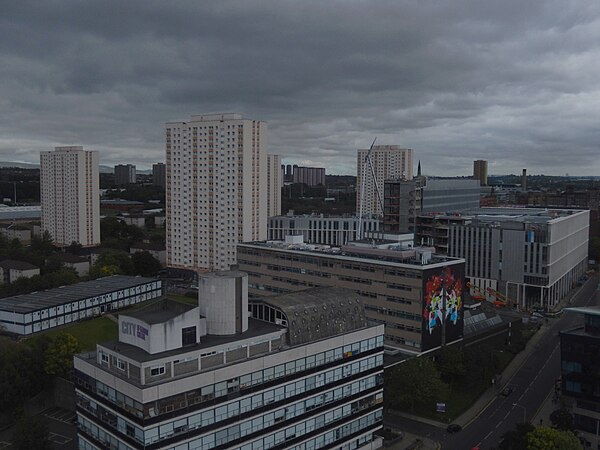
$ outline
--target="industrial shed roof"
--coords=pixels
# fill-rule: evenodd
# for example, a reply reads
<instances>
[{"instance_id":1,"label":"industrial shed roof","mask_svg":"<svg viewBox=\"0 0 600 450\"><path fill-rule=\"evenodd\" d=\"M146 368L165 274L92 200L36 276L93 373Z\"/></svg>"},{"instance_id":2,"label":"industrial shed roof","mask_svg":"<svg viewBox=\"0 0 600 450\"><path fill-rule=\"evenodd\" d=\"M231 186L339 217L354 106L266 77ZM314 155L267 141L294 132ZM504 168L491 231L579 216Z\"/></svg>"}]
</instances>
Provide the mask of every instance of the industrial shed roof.
<instances>
[{"instance_id":1,"label":"industrial shed roof","mask_svg":"<svg viewBox=\"0 0 600 450\"><path fill-rule=\"evenodd\" d=\"M93 297L159 280L152 278L139 277L120 275L114 275L112 276L47 290L15 296L0 299L0 310L19 313L27 313Z\"/></svg>"}]
</instances>

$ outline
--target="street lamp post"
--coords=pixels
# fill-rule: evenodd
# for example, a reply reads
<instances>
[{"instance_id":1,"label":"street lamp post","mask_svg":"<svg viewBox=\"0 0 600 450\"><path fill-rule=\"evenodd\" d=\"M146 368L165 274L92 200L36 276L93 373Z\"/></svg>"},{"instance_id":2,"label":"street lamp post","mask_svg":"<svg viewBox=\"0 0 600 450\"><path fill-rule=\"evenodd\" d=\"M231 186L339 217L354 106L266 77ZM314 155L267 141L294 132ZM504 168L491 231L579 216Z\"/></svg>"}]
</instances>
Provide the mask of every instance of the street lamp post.
<instances>
[{"instance_id":1,"label":"street lamp post","mask_svg":"<svg viewBox=\"0 0 600 450\"><path fill-rule=\"evenodd\" d=\"M523 423L527 423L526 414L526 407L521 405L516 404L518 403L513 403L513 407L518 407L523 409Z\"/></svg>"}]
</instances>

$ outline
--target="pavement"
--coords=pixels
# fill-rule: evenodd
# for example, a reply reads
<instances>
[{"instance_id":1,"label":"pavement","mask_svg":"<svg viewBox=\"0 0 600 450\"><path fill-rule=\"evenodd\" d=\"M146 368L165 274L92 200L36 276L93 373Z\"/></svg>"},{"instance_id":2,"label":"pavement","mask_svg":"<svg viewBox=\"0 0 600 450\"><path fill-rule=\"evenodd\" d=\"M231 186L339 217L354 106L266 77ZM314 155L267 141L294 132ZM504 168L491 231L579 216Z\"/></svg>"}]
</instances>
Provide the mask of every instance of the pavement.
<instances>
[{"instance_id":1,"label":"pavement","mask_svg":"<svg viewBox=\"0 0 600 450\"><path fill-rule=\"evenodd\" d=\"M515 356L502 373L502 383L488 388L473 405L453 422L459 424L464 428L480 417L485 412L487 408L499 398L498 394L506 387L532 354L542 346L540 342L553 327L555 321L551 319L541 324L539 331L527 342L525 349ZM549 414L559 407L554 401L554 393L553 388L547 395L539 408L533 415L529 414L529 419L533 425L550 425ZM414 434L406 433L405 439L396 446L388 447L396 450L403 449L411 449L409 439L413 443L419 438L425 445L419 448L441 448L441 444L429 436L420 437ZM409 420L413 423L419 423L445 430L447 424L399 411L388 410L387 415L392 416L398 416ZM582 291L583 286L572 291L561 301L557 309L570 306L574 298ZM523 408L523 415L527 416L526 409L513 403L513 408ZM599 279L593 277L587 282L597 284Z\"/></svg>"}]
</instances>

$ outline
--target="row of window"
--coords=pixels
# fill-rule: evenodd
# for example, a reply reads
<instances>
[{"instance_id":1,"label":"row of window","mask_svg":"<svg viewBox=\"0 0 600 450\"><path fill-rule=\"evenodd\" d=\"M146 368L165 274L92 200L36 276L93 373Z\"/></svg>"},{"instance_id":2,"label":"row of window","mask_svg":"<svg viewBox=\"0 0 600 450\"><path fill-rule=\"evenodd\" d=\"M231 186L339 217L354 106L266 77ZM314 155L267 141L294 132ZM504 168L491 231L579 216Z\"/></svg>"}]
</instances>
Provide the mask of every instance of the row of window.
<instances>
[{"instance_id":1,"label":"row of window","mask_svg":"<svg viewBox=\"0 0 600 450\"><path fill-rule=\"evenodd\" d=\"M106 409L79 392L77 400L78 406L95 415L100 421L118 431L129 436L146 445L152 444L194 430L211 426L225 420L237 417L266 406L323 386L323 379L328 384L338 382L352 375L341 371L333 373L333 371L263 392L259 394L189 416L177 419L149 429L143 430ZM292 419L313 410L342 399L357 395L383 383L382 374L377 374L336 388L320 394L267 413L236 425L241 431L242 437L281 422ZM384 394L380 393L375 395L377 402L381 402ZM369 367L374 368L371 360ZM365 409L362 402L361 409Z\"/></svg>"},{"instance_id":2,"label":"row of window","mask_svg":"<svg viewBox=\"0 0 600 450\"><path fill-rule=\"evenodd\" d=\"M239 377L240 378L205 386L198 389L166 398L156 402L149 403L144 405L117 391L101 382L79 372L76 373L77 383L105 398L112 403L122 408L140 418L148 418L196 404L227 396L230 392L241 391L247 388L269 382L279 378L295 374L339 360L346 358L346 355L355 355L383 347L383 336L378 336L351 344L268 368ZM378 358L382 359L382 355L378 355Z\"/></svg>"}]
</instances>

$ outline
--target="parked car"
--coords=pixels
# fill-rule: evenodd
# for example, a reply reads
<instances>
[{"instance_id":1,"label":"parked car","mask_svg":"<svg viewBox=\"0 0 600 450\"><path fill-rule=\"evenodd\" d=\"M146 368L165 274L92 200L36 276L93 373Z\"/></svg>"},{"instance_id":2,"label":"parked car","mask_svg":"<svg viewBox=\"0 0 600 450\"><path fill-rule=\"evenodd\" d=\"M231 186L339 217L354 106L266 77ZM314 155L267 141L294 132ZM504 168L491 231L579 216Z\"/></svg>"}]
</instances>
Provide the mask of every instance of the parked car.
<instances>
[{"instance_id":1,"label":"parked car","mask_svg":"<svg viewBox=\"0 0 600 450\"><path fill-rule=\"evenodd\" d=\"M447 429L446 429L448 433L454 433L458 432L462 430L462 427L458 424L453 423L453 424L448 425Z\"/></svg>"},{"instance_id":2,"label":"parked car","mask_svg":"<svg viewBox=\"0 0 600 450\"><path fill-rule=\"evenodd\" d=\"M506 387L501 393L502 396L507 397L515 390L511 387Z\"/></svg>"}]
</instances>

